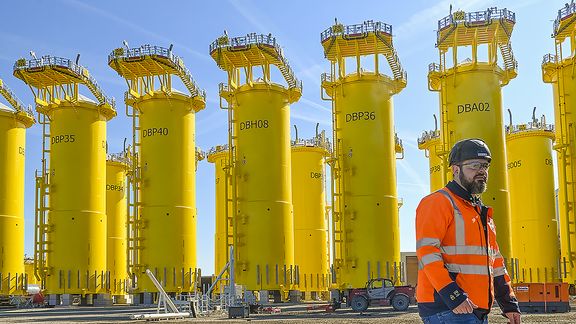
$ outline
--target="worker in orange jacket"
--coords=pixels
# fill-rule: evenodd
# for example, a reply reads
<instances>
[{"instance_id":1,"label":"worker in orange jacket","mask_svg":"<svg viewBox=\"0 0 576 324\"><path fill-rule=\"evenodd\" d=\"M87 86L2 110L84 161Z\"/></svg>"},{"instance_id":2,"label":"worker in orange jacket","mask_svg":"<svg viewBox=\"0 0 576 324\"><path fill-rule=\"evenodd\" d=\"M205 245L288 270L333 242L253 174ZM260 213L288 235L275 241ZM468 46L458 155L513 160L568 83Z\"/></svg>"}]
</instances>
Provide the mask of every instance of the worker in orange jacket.
<instances>
[{"instance_id":1,"label":"worker in orange jacket","mask_svg":"<svg viewBox=\"0 0 576 324\"><path fill-rule=\"evenodd\" d=\"M509 322L515 324L521 322L518 304L510 284L510 280L496 241L496 231L493 220L493 209L482 204L480 196L486 189L491 156L488 146L480 139L467 139L456 143L450 152L449 160L454 180L449 182L444 188L429 195L422 199L417 209L416 220L417 255L419 264L417 294L419 312L424 323L487 323L487 316L495 299Z\"/></svg>"}]
</instances>

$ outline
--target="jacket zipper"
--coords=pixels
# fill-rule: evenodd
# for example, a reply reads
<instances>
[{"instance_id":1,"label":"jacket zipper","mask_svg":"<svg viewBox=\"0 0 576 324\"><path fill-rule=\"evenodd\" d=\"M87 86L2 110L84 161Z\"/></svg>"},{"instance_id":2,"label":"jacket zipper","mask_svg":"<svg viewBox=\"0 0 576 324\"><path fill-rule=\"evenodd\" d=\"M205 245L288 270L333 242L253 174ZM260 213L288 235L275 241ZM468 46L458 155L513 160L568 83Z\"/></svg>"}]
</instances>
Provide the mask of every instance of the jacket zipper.
<instances>
[{"instance_id":1,"label":"jacket zipper","mask_svg":"<svg viewBox=\"0 0 576 324\"><path fill-rule=\"evenodd\" d=\"M484 232L484 241L483 243L481 239L481 244L483 248L485 242L486 260L486 264L488 276L488 309L490 309L492 305L493 300L491 292L492 284L490 269L490 264L489 245L488 240L489 238L487 229L488 215L486 215L486 224L482 221L482 217L481 213L482 209L482 206L480 206L480 212L475 208L476 212L479 214L480 218L480 223L482 223L482 227ZM481 231L480 228L479 226L479 230Z\"/></svg>"}]
</instances>

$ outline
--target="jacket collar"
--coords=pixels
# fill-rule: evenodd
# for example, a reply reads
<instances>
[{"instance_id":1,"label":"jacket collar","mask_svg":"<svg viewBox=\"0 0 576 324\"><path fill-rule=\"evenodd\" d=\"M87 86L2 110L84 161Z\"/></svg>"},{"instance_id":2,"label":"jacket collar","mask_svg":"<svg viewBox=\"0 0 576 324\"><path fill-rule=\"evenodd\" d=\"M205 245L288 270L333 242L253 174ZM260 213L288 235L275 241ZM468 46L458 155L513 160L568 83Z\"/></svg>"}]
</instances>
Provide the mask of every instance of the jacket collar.
<instances>
[{"instance_id":1,"label":"jacket collar","mask_svg":"<svg viewBox=\"0 0 576 324\"><path fill-rule=\"evenodd\" d=\"M479 197L475 196L473 196L465 189L452 179L446 186L452 193L474 206L482 206L482 203Z\"/></svg>"}]
</instances>

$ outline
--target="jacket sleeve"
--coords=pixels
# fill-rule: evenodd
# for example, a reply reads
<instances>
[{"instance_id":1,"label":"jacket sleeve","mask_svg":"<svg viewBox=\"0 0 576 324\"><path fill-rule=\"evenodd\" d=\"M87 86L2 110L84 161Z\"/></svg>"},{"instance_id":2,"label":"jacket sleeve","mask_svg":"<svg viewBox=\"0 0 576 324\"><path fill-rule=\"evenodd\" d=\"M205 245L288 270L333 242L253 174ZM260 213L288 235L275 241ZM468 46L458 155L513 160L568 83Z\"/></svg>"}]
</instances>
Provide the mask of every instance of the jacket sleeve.
<instances>
[{"instance_id":1,"label":"jacket sleeve","mask_svg":"<svg viewBox=\"0 0 576 324\"><path fill-rule=\"evenodd\" d=\"M446 305L452 310L466 300L467 296L464 292L450 276L446 268L441 254L440 245L446 233L449 224L453 216L453 210L448 200L444 197L434 196L439 194L432 194L421 201L416 212L416 223L417 255L419 267L427 277Z\"/></svg>"},{"instance_id":2,"label":"jacket sleeve","mask_svg":"<svg viewBox=\"0 0 576 324\"><path fill-rule=\"evenodd\" d=\"M520 313L519 305L511 285L511 279L508 274L504 262L504 260L497 247L493 266L494 272L494 277L493 281L495 298L503 313L515 312Z\"/></svg>"}]
</instances>

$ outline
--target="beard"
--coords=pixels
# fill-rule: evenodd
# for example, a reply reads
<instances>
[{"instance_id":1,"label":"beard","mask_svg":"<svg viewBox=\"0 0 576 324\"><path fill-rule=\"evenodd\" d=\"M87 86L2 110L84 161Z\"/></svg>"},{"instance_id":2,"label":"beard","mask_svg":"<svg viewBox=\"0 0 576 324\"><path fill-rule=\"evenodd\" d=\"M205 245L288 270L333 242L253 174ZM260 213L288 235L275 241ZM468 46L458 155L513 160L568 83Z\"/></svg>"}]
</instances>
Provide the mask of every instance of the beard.
<instances>
[{"instance_id":1,"label":"beard","mask_svg":"<svg viewBox=\"0 0 576 324\"><path fill-rule=\"evenodd\" d=\"M472 181L468 181L465 177L463 172L459 172L459 178L460 182L465 189L471 194L481 194L485 192L487 188L487 185L486 178L479 177L475 179L473 177Z\"/></svg>"}]
</instances>

